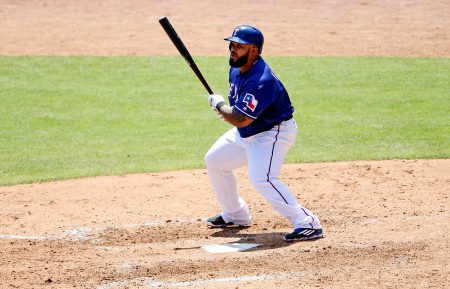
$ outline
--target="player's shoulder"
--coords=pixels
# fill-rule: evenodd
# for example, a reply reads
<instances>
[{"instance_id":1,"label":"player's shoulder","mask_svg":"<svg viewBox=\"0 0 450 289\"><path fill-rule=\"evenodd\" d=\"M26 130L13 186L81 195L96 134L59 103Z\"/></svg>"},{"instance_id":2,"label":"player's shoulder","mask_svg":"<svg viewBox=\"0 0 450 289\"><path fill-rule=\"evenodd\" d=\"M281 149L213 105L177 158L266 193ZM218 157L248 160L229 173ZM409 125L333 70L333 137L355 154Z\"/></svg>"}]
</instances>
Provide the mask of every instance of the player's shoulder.
<instances>
[{"instance_id":1,"label":"player's shoulder","mask_svg":"<svg viewBox=\"0 0 450 289\"><path fill-rule=\"evenodd\" d=\"M263 78L267 80L270 80L274 78L274 74L272 69L268 63L267 63L261 56L255 64L255 69L257 73L255 74L259 74L261 78Z\"/></svg>"},{"instance_id":2,"label":"player's shoulder","mask_svg":"<svg viewBox=\"0 0 450 289\"><path fill-rule=\"evenodd\" d=\"M229 74L231 76L235 76L239 74L239 68L230 67Z\"/></svg>"},{"instance_id":3,"label":"player's shoulder","mask_svg":"<svg viewBox=\"0 0 450 289\"><path fill-rule=\"evenodd\" d=\"M264 66L260 68L260 71L257 77L259 83L261 84L265 84L267 85L276 83L278 80L270 66L266 63L264 63Z\"/></svg>"}]
</instances>

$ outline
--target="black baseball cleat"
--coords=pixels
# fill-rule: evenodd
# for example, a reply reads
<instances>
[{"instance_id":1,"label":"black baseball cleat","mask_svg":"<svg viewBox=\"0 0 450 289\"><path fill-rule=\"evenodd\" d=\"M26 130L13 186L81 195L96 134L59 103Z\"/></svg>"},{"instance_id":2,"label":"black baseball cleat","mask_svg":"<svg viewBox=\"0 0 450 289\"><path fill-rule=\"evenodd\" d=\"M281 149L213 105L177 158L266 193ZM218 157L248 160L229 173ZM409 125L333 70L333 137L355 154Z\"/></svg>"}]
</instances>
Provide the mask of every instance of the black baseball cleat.
<instances>
[{"instance_id":1,"label":"black baseball cleat","mask_svg":"<svg viewBox=\"0 0 450 289\"><path fill-rule=\"evenodd\" d=\"M291 233L284 236L283 239L286 241L298 241L311 240L321 238L323 237L323 231L324 230L320 229L319 229L297 228L299 229L296 229Z\"/></svg>"},{"instance_id":2,"label":"black baseball cleat","mask_svg":"<svg viewBox=\"0 0 450 289\"><path fill-rule=\"evenodd\" d=\"M251 225L249 224L235 224L232 222L225 222L225 221L221 215L222 214L219 214L215 216L208 219L207 218L207 223L208 227L212 228L216 228L235 227L248 227Z\"/></svg>"}]
</instances>

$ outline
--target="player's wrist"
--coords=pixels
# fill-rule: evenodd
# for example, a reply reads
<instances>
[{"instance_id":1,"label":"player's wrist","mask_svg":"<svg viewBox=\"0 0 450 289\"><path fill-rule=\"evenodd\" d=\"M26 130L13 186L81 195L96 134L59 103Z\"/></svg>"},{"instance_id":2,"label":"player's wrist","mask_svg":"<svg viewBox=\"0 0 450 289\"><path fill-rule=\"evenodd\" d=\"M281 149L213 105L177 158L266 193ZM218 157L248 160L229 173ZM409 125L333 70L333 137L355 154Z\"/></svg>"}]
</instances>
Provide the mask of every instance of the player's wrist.
<instances>
[{"instance_id":1,"label":"player's wrist","mask_svg":"<svg viewBox=\"0 0 450 289\"><path fill-rule=\"evenodd\" d=\"M218 112L222 111L220 110L222 106L226 105L226 102L225 101L221 101L217 103L216 108Z\"/></svg>"}]
</instances>

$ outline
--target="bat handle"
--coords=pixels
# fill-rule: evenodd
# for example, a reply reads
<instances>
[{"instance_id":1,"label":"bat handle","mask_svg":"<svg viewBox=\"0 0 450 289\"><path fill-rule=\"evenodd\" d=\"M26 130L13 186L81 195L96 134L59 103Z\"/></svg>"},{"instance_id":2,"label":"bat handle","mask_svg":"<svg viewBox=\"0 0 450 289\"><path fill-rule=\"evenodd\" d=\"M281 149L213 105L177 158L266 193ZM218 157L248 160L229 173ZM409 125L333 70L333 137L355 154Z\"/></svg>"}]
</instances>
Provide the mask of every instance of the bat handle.
<instances>
[{"instance_id":1,"label":"bat handle","mask_svg":"<svg viewBox=\"0 0 450 289\"><path fill-rule=\"evenodd\" d=\"M209 94L210 95L214 94L214 93L205 79L196 65L190 65L191 68L197 76Z\"/></svg>"}]
</instances>

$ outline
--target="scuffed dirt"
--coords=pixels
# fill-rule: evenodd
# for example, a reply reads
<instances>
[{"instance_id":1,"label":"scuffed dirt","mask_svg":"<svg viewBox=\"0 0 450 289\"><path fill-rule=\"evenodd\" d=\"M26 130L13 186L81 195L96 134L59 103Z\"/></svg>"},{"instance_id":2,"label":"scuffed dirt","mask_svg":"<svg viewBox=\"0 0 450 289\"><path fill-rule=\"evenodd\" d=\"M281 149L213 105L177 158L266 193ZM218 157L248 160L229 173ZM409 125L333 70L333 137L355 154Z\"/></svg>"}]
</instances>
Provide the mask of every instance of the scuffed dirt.
<instances>
[{"instance_id":1,"label":"scuffed dirt","mask_svg":"<svg viewBox=\"0 0 450 289\"><path fill-rule=\"evenodd\" d=\"M191 288L327 288L445 288L449 277L449 245L448 238L450 170L450 160L391 161L349 162L284 165L282 178L296 194L301 203L314 211L321 217L326 233L326 238L311 242L289 243L282 241L282 235L291 230L288 222L274 212L268 203L252 189L247 180L245 170L238 170L239 188L251 209L254 221L252 227L226 230L206 228L205 219L219 211L205 170L183 171L81 179L0 188L1 211L0 242L0 277L4 288L152 288L186 287ZM244 252L217 254L208 253L202 246L214 244L228 244L237 242L259 244L257 248Z\"/></svg>"}]
</instances>

